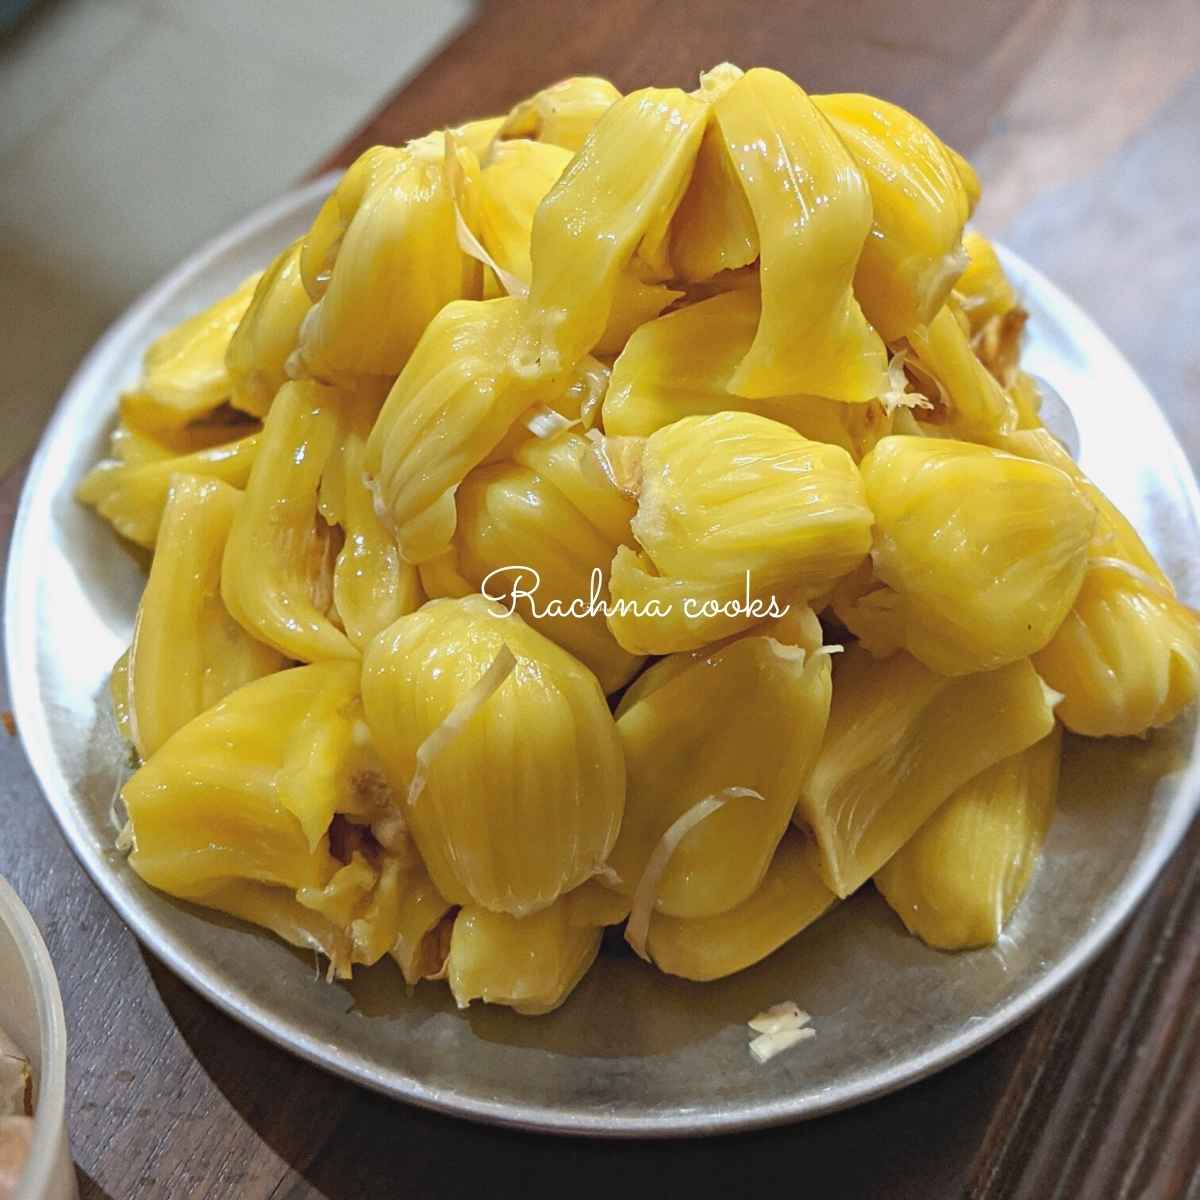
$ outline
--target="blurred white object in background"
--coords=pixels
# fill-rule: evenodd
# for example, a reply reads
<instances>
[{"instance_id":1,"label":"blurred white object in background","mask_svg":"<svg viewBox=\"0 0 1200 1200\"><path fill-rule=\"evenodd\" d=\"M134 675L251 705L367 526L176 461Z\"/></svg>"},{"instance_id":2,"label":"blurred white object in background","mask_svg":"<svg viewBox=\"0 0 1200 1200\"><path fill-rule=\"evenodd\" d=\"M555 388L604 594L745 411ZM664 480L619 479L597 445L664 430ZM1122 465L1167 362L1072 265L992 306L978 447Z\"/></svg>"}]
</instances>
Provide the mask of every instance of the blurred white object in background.
<instances>
[{"instance_id":1,"label":"blurred white object in background","mask_svg":"<svg viewBox=\"0 0 1200 1200\"><path fill-rule=\"evenodd\" d=\"M473 0L356 0L352 6L320 0L44 0L0 41L0 358L0 474L29 448L77 362L101 331L131 300L195 246L293 183L333 148L421 66L469 16Z\"/></svg>"},{"instance_id":2,"label":"blurred white object in background","mask_svg":"<svg viewBox=\"0 0 1200 1200\"><path fill-rule=\"evenodd\" d=\"M46 947L30 915L7 882L0 876L0 1021L11 1038L30 1058L34 1084L34 1116L28 1158L11 1200L73 1200L77 1195L76 1179L68 1145L65 1118L66 1029L58 985Z\"/></svg>"}]
</instances>

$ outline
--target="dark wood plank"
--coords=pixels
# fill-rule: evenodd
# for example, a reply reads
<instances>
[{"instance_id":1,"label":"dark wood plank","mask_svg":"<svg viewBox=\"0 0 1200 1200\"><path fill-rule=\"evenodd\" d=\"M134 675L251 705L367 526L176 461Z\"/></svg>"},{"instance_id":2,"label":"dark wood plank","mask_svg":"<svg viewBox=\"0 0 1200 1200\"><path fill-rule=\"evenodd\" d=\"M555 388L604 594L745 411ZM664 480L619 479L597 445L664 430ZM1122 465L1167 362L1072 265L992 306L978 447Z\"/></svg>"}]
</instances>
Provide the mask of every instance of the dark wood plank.
<instances>
[{"instance_id":1,"label":"dark wood plank","mask_svg":"<svg viewBox=\"0 0 1200 1200\"><path fill-rule=\"evenodd\" d=\"M619 1192L711 1195L810 1187L844 1197L1187 1197L1200 1200L1200 1008L1200 832L1194 829L1123 937L1077 982L1023 1027L964 1063L896 1096L801 1127L698 1144L584 1145L471 1127L379 1099L293 1059L219 1014L144 955L74 862L43 804L16 742L0 733L0 865L38 917L58 967L73 1041L68 1107L86 1197L342 1197L560 1194L592 1178ZM1200 420L1191 399L1200 383L1195 196L1199 193L1200 27L1195 0L993 0L985 6L942 0L899 6L884 0L767 0L740 4L722 0L492 0L472 27L327 161L343 164L372 141L394 142L470 116L499 111L544 83L571 72L605 73L624 89L648 82L690 84L698 71L722 59L780 67L814 90L869 89L911 107L978 161L987 187L980 220L1081 296L1147 376L1176 421L1194 461L1200 460ZM0 541L6 540L16 497L15 474L0 483Z\"/></svg>"}]
</instances>

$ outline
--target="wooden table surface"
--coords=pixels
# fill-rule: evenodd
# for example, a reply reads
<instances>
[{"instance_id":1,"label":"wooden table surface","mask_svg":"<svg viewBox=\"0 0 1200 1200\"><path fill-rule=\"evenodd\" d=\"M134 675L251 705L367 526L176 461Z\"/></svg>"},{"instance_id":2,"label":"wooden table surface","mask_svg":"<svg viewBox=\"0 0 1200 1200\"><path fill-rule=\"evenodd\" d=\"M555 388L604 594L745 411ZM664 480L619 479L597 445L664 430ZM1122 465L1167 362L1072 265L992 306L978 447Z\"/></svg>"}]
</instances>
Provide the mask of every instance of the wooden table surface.
<instances>
[{"instance_id":1,"label":"wooden table surface","mask_svg":"<svg viewBox=\"0 0 1200 1200\"><path fill-rule=\"evenodd\" d=\"M623 1196L664 1189L675 1197L804 1190L840 1197L1200 1197L1200 827L1195 828L1121 938L1086 973L1021 1027L964 1063L890 1098L802 1126L701 1142L642 1144L571 1143L471 1126L384 1100L297 1061L228 1020L143 954L72 857L49 814L16 741L0 734L0 868L36 914L58 967L73 1048L68 1091L70 1128L84 1197L312 1197L558 1195L587 1181ZM1139 368L1169 413L1195 464L1200 458L1200 208L1200 4L1195 0L914 0L767 0L738 4L723 0L516 0L483 4L476 22L327 162L341 165L372 141L394 142L459 119L496 111L558 76L603 73L624 89L648 82L690 84L700 70L722 59L781 68L815 91L867 89L912 108L977 163L986 186L978 224L1001 237L1081 300ZM0 485L0 542L7 539L18 485L12 475Z\"/></svg>"}]
</instances>

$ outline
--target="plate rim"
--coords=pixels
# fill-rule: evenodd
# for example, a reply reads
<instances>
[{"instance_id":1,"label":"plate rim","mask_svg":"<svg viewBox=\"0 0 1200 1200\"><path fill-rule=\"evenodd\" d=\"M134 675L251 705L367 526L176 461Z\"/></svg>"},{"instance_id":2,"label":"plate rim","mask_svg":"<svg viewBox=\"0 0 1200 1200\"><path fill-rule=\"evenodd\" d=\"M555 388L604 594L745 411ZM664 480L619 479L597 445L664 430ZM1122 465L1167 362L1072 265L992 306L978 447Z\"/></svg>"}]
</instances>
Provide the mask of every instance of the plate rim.
<instances>
[{"instance_id":1,"label":"plate rim","mask_svg":"<svg viewBox=\"0 0 1200 1200\"><path fill-rule=\"evenodd\" d=\"M259 1035L327 1071L395 1099L444 1114L499 1126L560 1135L642 1139L707 1136L783 1125L850 1108L910 1085L962 1060L1019 1024L1089 965L1124 926L1178 846L1200 807L1200 730L1178 787L1178 796L1149 850L1139 858L1111 897L1102 914L1045 973L987 1017L969 1022L952 1036L816 1100L779 1098L721 1112L661 1112L644 1116L568 1113L546 1101L498 1102L427 1084L409 1076L384 1076L357 1053L339 1057L334 1048L266 1006L220 985L192 963L184 947L154 927L154 919L118 889L110 861L93 843L71 798L69 781L58 768L38 691L32 639L20 636L36 612L36 582L25 584L15 567L28 540L38 535L38 518L50 519L48 475L61 435L87 390L87 382L135 323L237 245L327 194L341 173L334 170L286 192L262 206L195 250L126 308L86 354L64 390L30 460L13 524L7 562L4 623L5 661L11 699L23 747L40 790L72 852L111 907L143 947L210 1003ZM1168 418L1126 358L1079 305L1035 267L1006 247L997 246L1003 264L1035 285L1040 296L1070 317L1072 328L1124 370L1127 385L1137 389L1162 420L1173 474L1193 515L1200 521L1200 487Z\"/></svg>"}]
</instances>

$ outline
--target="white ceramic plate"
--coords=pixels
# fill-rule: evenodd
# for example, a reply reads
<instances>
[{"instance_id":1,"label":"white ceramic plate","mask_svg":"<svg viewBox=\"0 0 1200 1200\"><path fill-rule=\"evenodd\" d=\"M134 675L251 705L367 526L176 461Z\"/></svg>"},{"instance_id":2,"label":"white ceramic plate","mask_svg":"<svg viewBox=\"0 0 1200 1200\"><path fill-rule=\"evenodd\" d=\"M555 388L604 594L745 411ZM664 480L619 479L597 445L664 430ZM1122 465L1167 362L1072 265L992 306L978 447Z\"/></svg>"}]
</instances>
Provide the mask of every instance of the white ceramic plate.
<instances>
[{"instance_id":1,"label":"white ceramic plate","mask_svg":"<svg viewBox=\"0 0 1200 1200\"><path fill-rule=\"evenodd\" d=\"M312 964L262 933L170 900L143 885L114 850L109 808L127 755L113 728L106 688L109 669L128 643L144 574L106 525L72 500L73 487L104 450L118 391L135 379L142 350L159 333L231 288L306 229L330 183L326 178L286 196L197 253L129 310L92 351L65 394L29 474L11 548L5 627L10 681L21 734L47 798L81 862L138 937L189 984L248 1026L318 1064L403 1100L482 1120L562 1132L619 1135L694 1134L766 1125L828 1112L903 1086L968 1054L1019 1021L1098 952L1146 890L1195 813L1198 787L1195 714L1144 742L1066 742L1060 810L1033 886L998 947L956 956L938 954L909 936L870 888L838 908L762 965L720 983L699 985L664 977L625 955L607 951L569 1002L550 1017L532 1020L479 1006L460 1014L442 989L425 984L408 998L394 969L377 966L349 987L315 982ZM1078 423L1083 465L1135 523L1191 603L1200 599L1200 500L1189 467L1158 408L1122 357L1076 306L1027 264L1007 253L1003 260L1031 312L1027 366L1061 393ZM744 1022L758 1010L791 997L813 1013L818 1037L761 1067L750 1059Z\"/></svg>"}]
</instances>

